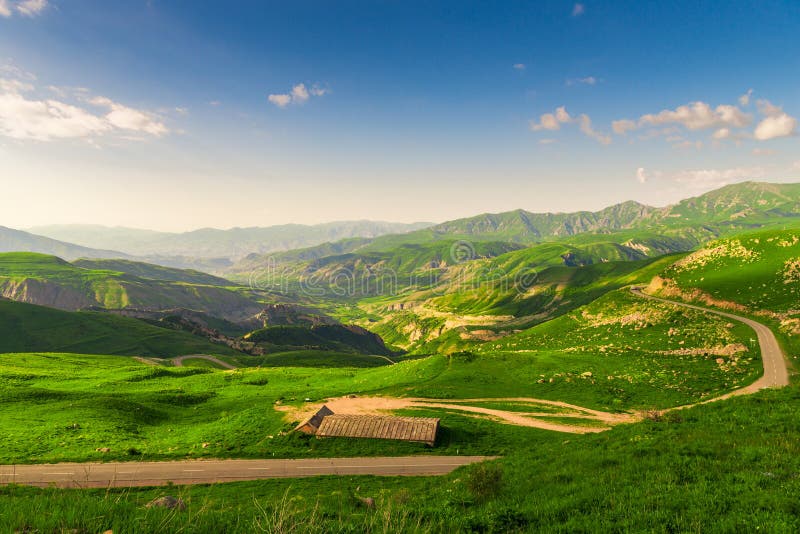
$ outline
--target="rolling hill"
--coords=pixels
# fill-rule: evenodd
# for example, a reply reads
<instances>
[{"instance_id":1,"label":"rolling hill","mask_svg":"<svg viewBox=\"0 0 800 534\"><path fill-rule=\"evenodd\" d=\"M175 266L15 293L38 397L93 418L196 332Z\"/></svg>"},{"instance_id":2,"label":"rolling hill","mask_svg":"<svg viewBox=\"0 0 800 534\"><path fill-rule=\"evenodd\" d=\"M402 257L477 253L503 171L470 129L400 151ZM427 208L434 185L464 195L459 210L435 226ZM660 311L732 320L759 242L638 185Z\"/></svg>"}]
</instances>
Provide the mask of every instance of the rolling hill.
<instances>
[{"instance_id":1,"label":"rolling hill","mask_svg":"<svg viewBox=\"0 0 800 534\"><path fill-rule=\"evenodd\" d=\"M262 310L262 305L240 293L224 287L142 278L133 275L111 270L87 269L67 262L57 257L32 253L0 253L0 295L9 299L71 311L95 307L107 309L136 309L153 311L180 308L201 312L233 322L247 321Z\"/></svg>"},{"instance_id":2,"label":"rolling hill","mask_svg":"<svg viewBox=\"0 0 800 534\"><path fill-rule=\"evenodd\" d=\"M98 312L70 312L29 304L0 299L0 353L27 352L66 352L82 354L99 354L160 357L164 358L197 353L234 355L238 353L221 344L215 344L191 334L152 325L140 320Z\"/></svg>"}]
</instances>

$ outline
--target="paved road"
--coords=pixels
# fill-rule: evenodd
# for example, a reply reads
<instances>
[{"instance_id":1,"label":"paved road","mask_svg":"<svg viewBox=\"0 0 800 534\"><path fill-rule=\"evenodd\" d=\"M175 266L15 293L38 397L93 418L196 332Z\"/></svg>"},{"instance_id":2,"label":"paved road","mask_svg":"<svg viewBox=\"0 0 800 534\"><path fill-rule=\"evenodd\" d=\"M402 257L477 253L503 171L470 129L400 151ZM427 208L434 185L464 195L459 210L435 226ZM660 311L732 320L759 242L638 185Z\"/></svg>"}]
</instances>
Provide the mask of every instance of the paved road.
<instances>
[{"instance_id":1,"label":"paved road","mask_svg":"<svg viewBox=\"0 0 800 534\"><path fill-rule=\"evenodd\" d=\"M0 485L12 483L45 487L49 486L87 488L155 486L171 483L182 484L214 483L275 478L298 478L325 475L364 475L397 476L444 475L461 466L493 458L480 456L413 456L408 457L334 458L287 460L202 460L159 462L73 463L22 465L0 465Z\"/></svg>"},{"instance_id":2,"label":"paved road","mask_svg":"<svg viewBox=\"0 0 800 534\"><path fill-rule=\"evenodd\" d=\"M216 364L226 369L233 370L237 368L230 364L212 356L200 354L193 355L186 355L177 357L172 359L172 363L177 367L183 367L183 361L187 359L200 359L208 361Z\"/></svg>"},{"instance_id":3,"label":"paved road","mask_svg":"<svg viewBox=\"0 0 800 534\"><path fill-rule=\"evenodd\" d=\"M764 373L761 378L750 385L736 390L728 394L712 399L719 400L732 396L752 393L761 389L772 387L783 387L789 384L788 370L786 359L773 333L767 326L748 318L721 311L656 297L642 293L641 288L633 287L631 292L641 297L718 315L743 323L750 327L756 332L761 351Z\"/></svg>"}]
</instances>

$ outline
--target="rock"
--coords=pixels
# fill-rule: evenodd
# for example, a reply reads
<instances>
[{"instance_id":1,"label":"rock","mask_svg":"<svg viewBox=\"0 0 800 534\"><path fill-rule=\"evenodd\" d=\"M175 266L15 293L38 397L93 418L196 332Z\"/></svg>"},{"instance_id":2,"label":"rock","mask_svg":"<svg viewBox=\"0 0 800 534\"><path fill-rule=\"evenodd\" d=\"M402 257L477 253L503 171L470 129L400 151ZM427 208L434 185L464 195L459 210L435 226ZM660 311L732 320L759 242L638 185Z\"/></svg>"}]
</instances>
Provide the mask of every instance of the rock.
<instances>
[{"instance_id":1,"label":"rock","mask_svg":"<svg viewBox=\"0 0 800 534\"><path fill-rule=\"evenodd\" d=\"M593 377L593 373L589 371L582 373L580 376L584 378L589 378Z\"/></svg>"},{"instance_id":2,"label":"rock","mask_svg":"<svg viewBox=\"0 0 800 534\"><path fill-rule=\"evenodd\" d=\"M203 449L208 448L210 444L207 442L205 442L201 445Z\"/></svg>"},{"instance_id":3,"label":"rock","mask_svg":"<svg viewBox=\"0 0 800 534\"><path fill-rule=\"evenodd\" d=\"M95 450L96 452L107 453L111 452L111 449L107 447L103 447L99 448L96 448Z\"/></svg>"},{"instance_id":4,"label":"rock","mask_svg":"<svg viewBox=\"0 0 800 534\"><path fill-rule=\"evenodd\" d=\"M374 498L370 497L364 497L366 498L359 497L359 501L366 507L371 509L375 507L375 502Z\"/></svg>"},{"instance_id":5,"label":"rock","mask_svg":"<svg viewBox=\"0 0 800 534\"><path fill-rule=\"evenodd\" d=\"M152 500L146 504L146 508L152 508L157 507L171 509L177 509L181 511L186 510L186 504L182 499L167 495Z\"/></svg>"}]
</instances>

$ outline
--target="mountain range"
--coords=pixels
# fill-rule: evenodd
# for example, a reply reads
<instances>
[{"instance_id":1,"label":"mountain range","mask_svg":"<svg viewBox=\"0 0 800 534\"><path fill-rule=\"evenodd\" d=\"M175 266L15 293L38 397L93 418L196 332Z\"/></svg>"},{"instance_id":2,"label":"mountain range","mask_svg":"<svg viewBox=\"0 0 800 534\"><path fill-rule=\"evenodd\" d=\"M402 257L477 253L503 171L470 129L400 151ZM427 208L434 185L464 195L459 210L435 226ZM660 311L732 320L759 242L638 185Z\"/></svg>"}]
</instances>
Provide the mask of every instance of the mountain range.
<instances>
[{"instance_id":1,"label":"mountain range","mask_svg":"<svg viewBox=\"0 0 800 534\"><path fill-rule=\"evenodd\" d=\"M106 249L117 250L127 255L143 258L174 257L199 258L225 258L234 260L252 253L264 253L302 248L349 238L371 238L388 234L399 234L424 228L433 224L423 222L407 224L378 221L340 221L315 225L292 224L264 227L221 229L207 228L181 233L170 233L120 227L110 227L94 225L58 225L44 226L27 229L31 233L95 249Z\"/></svg>"}]
</instances>

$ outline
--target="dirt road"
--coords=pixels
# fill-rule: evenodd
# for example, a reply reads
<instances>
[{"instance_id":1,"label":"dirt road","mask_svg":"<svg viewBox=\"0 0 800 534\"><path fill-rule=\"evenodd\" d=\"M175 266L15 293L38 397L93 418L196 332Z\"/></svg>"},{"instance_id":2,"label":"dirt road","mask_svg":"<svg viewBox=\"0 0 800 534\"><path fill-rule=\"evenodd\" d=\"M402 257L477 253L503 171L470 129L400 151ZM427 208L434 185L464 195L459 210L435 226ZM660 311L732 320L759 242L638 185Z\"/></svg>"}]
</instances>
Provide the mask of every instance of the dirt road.
<instances>
[{"instance_id":1,"label":"dirt road","mask_svg":"<svg viewBox=\"0 0 800 534\"><path fill-rule=\"evenodd\" d=\"M132 487L165 485L169 483L180 484L212 483L277 478L298 478L325 475L358 475L403 476L444 475L461 466L483 461L492 457L476 456L415 456L409 457L335 458L288 460L281 459L259 460L209 460L145 462L99 463L72 463L0 466L0 485L12 483L45 487L52 485L65 488Z\"/></svg>"},{"instance_id":2,"label":"dirt road","mask_svg":"<svg viewBox=\"0 0 800 534\"><path fill-rule=\"evenodd\" d=\"M773 333L767 326L748 318L721 311L676 301L659 298L643 293L640 288L634 287L630 290L636 295L640 297L722 316L745 324L750 327L756 332L761 351L764 372L763 376L750 385L713 399L704 402L710 402L724 399L732 396L752 393L768 387L783 387L789 384L787 361Z\"/></svg>"}]
</instances>

